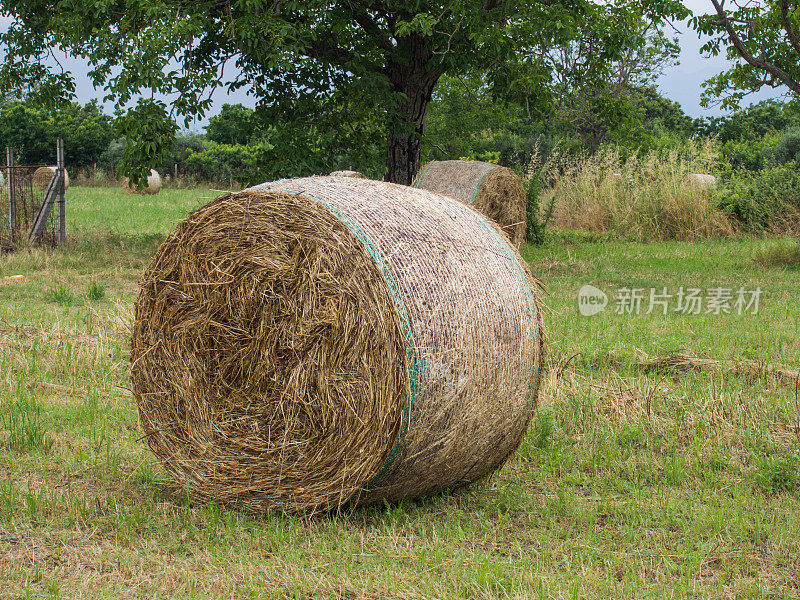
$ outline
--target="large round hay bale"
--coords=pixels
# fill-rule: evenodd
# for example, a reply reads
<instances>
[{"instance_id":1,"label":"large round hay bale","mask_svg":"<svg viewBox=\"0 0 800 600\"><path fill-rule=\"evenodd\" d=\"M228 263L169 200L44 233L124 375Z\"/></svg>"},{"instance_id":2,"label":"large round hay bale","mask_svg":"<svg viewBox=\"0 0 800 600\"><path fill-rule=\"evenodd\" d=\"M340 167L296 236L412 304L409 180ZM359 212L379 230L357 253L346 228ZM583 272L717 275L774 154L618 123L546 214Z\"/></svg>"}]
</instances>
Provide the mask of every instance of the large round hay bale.
<instances>
[{"instance_id":1,"label":"large round hay bale","mask_svg":"<svg viewBox=\"0 0 800 600\"><path fill-rule=\"evenodd\" d=\"M330 176L339 177L347 177L360 178L364 178L364 176L361 172L349 170L340 170L338 171L334 171L330 173Z\"/></svg>"},{"instance_id":2,"label":"large round hay bale","mask_svg":"<svg viewBox=\"0 0 800 600\"><path fill-rule=\"evenodd\" d=\"M493 164L477 161L449 160L431 162L422 168L412 185L416 187L452 197L482 213L497 222L517 248L525 239L527 219L526 214L526 195L522 182L513 170Z\"/></svg>"},{"instance_id":3,"label":"large round hay bale","mask_svg":"<svg viewBox=\"0 0 800 600\"><path fill-rule=\"evenodd\" d=\"M131 184L129 177L124 177L122 181L123 188L129 193L139 193L153 195L157 194L160 192L162 185L162 180L157 170L151 169L147 181L146 187L140 189Z\"/></svg>"},{"instance_id":4,"label":"large round hay bale","mask_svg":"<svg viewBox=\"0 0 800 600\"><path fill-rule=\"evenodd\" d=\"M41 190L45 190L55 174L57 167L55 166L43 166L36 169L32 177L32 185L34 189ZM67 169L64 170L65 180L65 187L64 185L65 192L70 186L70 181Z\"/></svg>"},{"instance_id":5,"label":"large round hay bale","mask_svg":"<svg viewBox=\"0 0 800 600\"><path fill-rule=\"evenodd\" d=\"M418 496L475 481L499 467L522 441L539 387L544 338L534 281L521 257L485 217L446 197L410 187L362 179L318 177L274 182L217 199L189 215L162 244L145 273L136 305L131 348L131 381L147 442L174 478L194 495L255 510L311 511Z\"/></svg>"}]
</instances>

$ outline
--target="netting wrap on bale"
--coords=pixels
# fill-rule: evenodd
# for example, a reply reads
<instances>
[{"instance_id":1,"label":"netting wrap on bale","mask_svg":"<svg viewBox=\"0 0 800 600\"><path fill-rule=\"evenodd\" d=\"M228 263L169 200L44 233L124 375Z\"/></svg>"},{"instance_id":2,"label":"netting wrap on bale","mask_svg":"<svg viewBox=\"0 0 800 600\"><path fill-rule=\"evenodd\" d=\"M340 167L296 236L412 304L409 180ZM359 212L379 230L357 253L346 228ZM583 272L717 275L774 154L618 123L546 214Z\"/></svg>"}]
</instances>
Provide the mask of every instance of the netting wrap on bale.
<instances>
[{"instance_id":1,"label":"netting wrap on bale","mask_svg":"<svg viewBox=\"0 0 800 600\"><path fill-rule=\"evenodd\" d=\"M135 310L131 352L131 381L146 439L172 476L196 495L256 510L311 511L419 496L475 481L499 467L522 441L539 387L544 335L534 281L520 256L485 218L449 198L413 188L363 179L319 177L274 182L217 199L191 214L161 245L145 274Z\"/></svg>"},{"instance_id":2,"label":"netting wrap on bale","mask_svg":"<svg viewBox=\"0 0 800 600\"><path fill-rule=\"evenodd\" d=\"M416 187L448 196L470 206L498 223L515 246L519 247L525 239L527 222L526 211L526 195L522 182L513 170L493 164L477 161L449 160L431 162L422 168L412 185Z\"/></svg>"},{"instance_id":3,"label":"netting wrap on bale","mask_svg":"<svg viewBox=\"0 0 800 600\"><path fill-rule=\"evenodd\" d=\"M32 185L34 189L41 190L45 190L52 179L57 169L55 166L42 166L35 170L32 177ZM64 169L64 190L66 191L70 186L70 181L68 172Z\"/></svg>"}]
</instances>

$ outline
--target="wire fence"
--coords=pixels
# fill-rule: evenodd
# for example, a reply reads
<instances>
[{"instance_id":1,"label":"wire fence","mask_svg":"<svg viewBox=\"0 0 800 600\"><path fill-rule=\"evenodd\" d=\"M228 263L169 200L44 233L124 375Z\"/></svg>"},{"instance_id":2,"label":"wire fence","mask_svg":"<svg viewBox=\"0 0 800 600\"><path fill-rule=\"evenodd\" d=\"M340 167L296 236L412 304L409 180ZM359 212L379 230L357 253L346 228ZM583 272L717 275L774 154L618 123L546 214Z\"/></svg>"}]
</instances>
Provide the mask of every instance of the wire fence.
<instances>
[{"instance_id":1,"label":"wire fence","mask_svg":"<svg viewBox=\"0 0 800 600\"><path fill-rule=\"evenodd\" d=\"M9 166L7 157L6 164L1 167L3 176L0 191L0 252L11 252L29 245L28 237L43 202L45 191L34 177L34 172L45 165L13 165L13 157ZM56 211L52 211L45 225L38 245L45 247L56 247L59 242Z\"/></svg>"}]
</instances>

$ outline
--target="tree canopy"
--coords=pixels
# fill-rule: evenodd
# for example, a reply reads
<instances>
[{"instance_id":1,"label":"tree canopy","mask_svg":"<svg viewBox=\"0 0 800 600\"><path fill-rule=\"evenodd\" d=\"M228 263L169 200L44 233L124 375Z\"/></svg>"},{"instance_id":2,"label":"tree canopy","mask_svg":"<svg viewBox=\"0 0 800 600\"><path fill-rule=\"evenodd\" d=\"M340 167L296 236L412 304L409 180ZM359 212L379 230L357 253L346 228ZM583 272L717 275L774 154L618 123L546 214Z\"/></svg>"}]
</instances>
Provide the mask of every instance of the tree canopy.
<instances>
[{"instance_id":1,"label":"tree canopy","mask_svg":"<svg viewBox=\"0 0 800 600\"><path fill-rule=\"evenodd\" d=\"M45 111L28 102L17 101L4 103L0 102L0 148L10 146L19 152L18 160L28 164L55 163L56 139L63 138L70 165L77 167L90 166L97 163L113 138L113 118L103 113L97 102L92 101L85 105L69 102L62 105L56 110Z\"/></svg>"},{"instance_id":2,"label":"tree canopy","mask_svg":"<svg viewBox=\"0 0 800 600\"><path fill-rule=\"evenodd\" d=\"M782 89L795 99L800 99L800 0L711 0L714 13L695 17L692 22L699 34L711 37L700 50L714 56L724 53L728 59L735 61L732 67L708 80L705 85L704 101L705 105L715 97L720 97L725 108L737 108L743 96L766 87Z\"/></svg>"},{"instance_id":3,"label":"tree canopy","mask_svg":"<svg viewBox=\"0 0 800 600\"><path fill-rule=\"evenodd\" d=\"M320 1L266 0L64 0L54 5L44 0L2 0L2 9L14 19L0 42L7 52L0 77L6 89L20 90L44 104L58 102L75 90L69 73L44 69L45 59L55 48L87 60L92 67L90 76L125 112L117 121L118 132L128 141L122 171L141 176L149 165L157 163L176 133L175 120L196 118L210 108L209 91L224 85L230 90L245 88L259 100L263 115L274 118L288 132L316 126L356 141L384 131L387 180L409 183L418 169L428 107L436 84L443 74L460 74L482 70L494 94L521 96L538 111L551 108L552 65L545 59L549 49L565 46L587 28L596 29L613 13L618 16L612 31L586 58L593 65L580 71L586 83L606 81L608 70L643 17L656 25L687 14L678 0L619 0L595 3L588 0L546 0L530 2L499 0L438 2L427 0L412 3L383 0ZM236 67L236 78L225 79L225 68Z\"/></svg>"},{"instance_id":4,"label":"tree canopy","mask_svg":"<svg viewBox=\"0 0 800 600\"><path fill-rule=\"evenodd\" d=\"M207 138L212 141L222 144L246 144L252 140L257 139L263 135L263 128L257 118L254 110L239 104L224 104L220 113L211 117L205 129Z\"/></svg>"}]
</instances>

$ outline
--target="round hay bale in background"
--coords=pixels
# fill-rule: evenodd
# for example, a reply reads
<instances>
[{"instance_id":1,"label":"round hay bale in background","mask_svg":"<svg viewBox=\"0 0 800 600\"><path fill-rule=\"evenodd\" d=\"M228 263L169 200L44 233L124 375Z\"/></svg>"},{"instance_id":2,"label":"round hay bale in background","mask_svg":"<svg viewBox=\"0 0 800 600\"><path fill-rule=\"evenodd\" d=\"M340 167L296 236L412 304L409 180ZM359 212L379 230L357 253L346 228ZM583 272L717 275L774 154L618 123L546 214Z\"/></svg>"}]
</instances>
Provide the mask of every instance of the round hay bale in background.
<instances>
[{"instance_id":1,"label":"round hay bale in background","mask_svg":"<svg viewBox=\"0 0 800 600\"><path fill-rule=\"evenodd\" d=\"M330 176L339 177L347 177L360 178L364 178L364 175L360 172L349 170L342 170L338 171L330 172Z\"/></svg>"},{"instance_id":2,"label":"round hay bale in background","mask_svg":"<svg viewBox=\"0 0 800 600\"><path fill-rule=\"evenodd\" d=\"M450 160L429 163L421 169L412 186L452 197L489 217L499 224L515 246L519 247L525 239L527 222L526 211L526 195L522 182L513 170L493 164L476 161Z\"/></svg>"},{"instance_id":3,"label":"round hay bale in background","mask_svg":"<svg viewBox=\"0 0 800 600\"><path fill-rule=\"evenodd\" d=\"M49 184L58 167L54 166L43 166L36 169L32 177L32 185L34 189L41 190L45 190ZM70 186L70 181L67 169L64 170L65 180L65 192Z\"/></svg>"},{"instance_id":4,"label":"round hay bale in background","mask_svg":"<svg viewBox=\"0 0 800 600\"><path fill-rule=\"evenodd\" d=\"M139 193L153 195L157 194L161 191L162 183L161 178L158 172L151 168L147 181L147 186L140 190L130 183L130 179L128 177L124 177L122 181L123 188L129 193Z\"/></svg>"},{"instance_id":5,"label":"round hay bale in background","mask_svg":"<svg viewBox=\"0 0 800 600\"><path fill-rule=\"evenodd\" d=\"M318 177L274 182L217 199L189 215L162 244L145 273L136 305L131 348L131 381L146 439L169 473L194 495L255 510L312 511L419 496L475 481L499 467L521 442L537 397L545 336L534 281L521 257L486 218L447 197L405 186L354 178Z\"/></svg>"},{"instance_id":6,"label":"round hay bale in background","mask_svg":"<svg viewBox=\"0 0 800 600\"><path fill-rule=\"evenodd\" d=\"M700 188L701 189L713 189L717 187L716 177L709 174L692 173L685 176L684 180L688 185L692 185Z\"/></svg>"}]
</instances>

